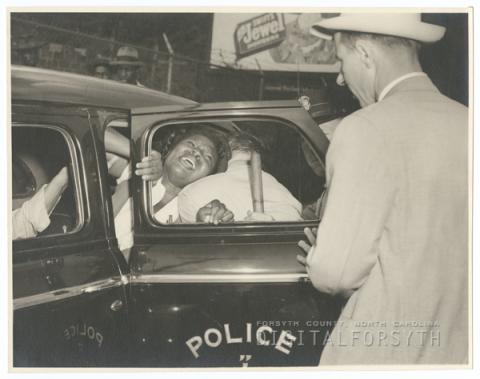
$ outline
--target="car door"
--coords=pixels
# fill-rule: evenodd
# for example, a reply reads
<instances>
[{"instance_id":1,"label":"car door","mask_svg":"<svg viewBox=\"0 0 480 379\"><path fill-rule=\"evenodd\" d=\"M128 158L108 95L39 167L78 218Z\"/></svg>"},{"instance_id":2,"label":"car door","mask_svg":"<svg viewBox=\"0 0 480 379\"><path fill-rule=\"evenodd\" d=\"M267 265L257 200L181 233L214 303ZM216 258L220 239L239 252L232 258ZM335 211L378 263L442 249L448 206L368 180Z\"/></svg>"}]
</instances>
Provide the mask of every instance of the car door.
<instances>
[{"instance_id":1,"label":"car door","mask_svg":"<svg viewBox=\"0 0 480 379\"><path fill-rule=\"evenodd\" d=\"M130 267L132 276L131 283L133 344L136 350L136 365L143 366L195 367L296 366L317 365L325 341L338 316L342 301L320 293L313 288L303 267L296 262L297 242L303 238L304 227L318 225L318 221L279 222L266 224L248 223L217 225L188 225L180 224L160 225L153 220L149 203L149 185L134 177L134 246L131 253ZM208 104L188 108L164 107L132 110L132 138L135 144L133 161L139 161L150 152L153 132L164 126L173 127L187 123L211 123L223 128L248 122L273 124L278 123L291 129L311 147L323 165L328 142L316 123L296 102L288 101ZM332 118L326 109L324 118Z\"/></svg>"},{"instance_id":2,"label":"car door","mask_svg":"<svg viewBox=\"0 0 480 379\"><path fill-rule=\"evenodd\" d=\"M13 241L12 275L13 319L13 367L106 366L121 366L127 364L126 355L128 345L127 298L126 294L127 273L122 267L121 255L116 247L111 215L111 202L106 183L106 171L105 154L99 138L100 134L94 110L76 106L27 103L18 103L14 98L12 109L12 133L19 135L18 144L29 143L29 151L41 144L49 144L49 139L34 141L41 131L48 131L52 137L60 136L70 156L69 187L74 194L76 219L72 229L66 226L45 235ZM38 151L47 154L58 147L54 145ZM55 208L51 216L53 225L58 217ZM16 155L15 147L11 150Z\"/></svg>"}]
</instances>

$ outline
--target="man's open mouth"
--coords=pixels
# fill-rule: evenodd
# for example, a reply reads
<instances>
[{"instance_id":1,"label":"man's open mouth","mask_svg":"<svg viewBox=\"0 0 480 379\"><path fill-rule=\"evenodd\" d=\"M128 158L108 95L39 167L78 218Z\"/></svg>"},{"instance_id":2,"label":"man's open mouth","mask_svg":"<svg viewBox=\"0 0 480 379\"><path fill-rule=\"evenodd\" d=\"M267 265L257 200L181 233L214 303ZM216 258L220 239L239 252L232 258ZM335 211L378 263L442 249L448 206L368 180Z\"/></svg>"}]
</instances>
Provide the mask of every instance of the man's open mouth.
<instances>
[{"instance_id":1,"label":"man's open mouth","mask_svg":"<svg viewBox=\"0 0 480 379\"><path fill-rule=\"evenodd\" d=\"M190 170L194 170L196 166L196 164L194 160L192 158L188 157L182 157L180 160L183 166L188 169Z\"/></svg>"}]
</instances>

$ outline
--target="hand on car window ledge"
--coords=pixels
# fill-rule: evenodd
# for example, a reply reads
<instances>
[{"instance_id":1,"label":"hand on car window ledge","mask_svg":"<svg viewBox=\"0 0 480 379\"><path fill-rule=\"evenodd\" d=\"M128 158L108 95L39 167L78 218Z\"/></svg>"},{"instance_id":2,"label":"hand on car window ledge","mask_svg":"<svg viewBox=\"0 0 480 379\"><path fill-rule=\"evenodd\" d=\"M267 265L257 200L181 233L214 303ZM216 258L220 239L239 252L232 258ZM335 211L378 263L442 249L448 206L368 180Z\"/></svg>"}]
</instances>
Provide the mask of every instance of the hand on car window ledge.
<instances>
[{"instance_id":1,"label":"hand on car window ledge","mask_svg":"<svg viewBox=\"0 0 480 379\"><path fill-rule=\"evenodd\" d=\"M162 176L163 172L163 168L162 157L160 153L154 150L152 150L150 154L142 159L142 161L137 163L135 173L137 176L141 176L143 180L155 181L159 180Z\"/></svg>"},{"instance_id":2,"label":"hand on car window ledge","mask_svg":"<svg viewBox=\"0 0 480 379\"><path fill-rule=\"evenodd\" d=\"M118 178L123 172L130 159L130 140L117 131L107 126L105 133L105 148L107 152L107 158L109 158L109 173ZM153 149L149 156L144 158L141 162L137 163L135 174L142 177L143 180L148 180L155 181L161 178L163 171L163 166L160 153L154 150ZM116 165L116 164L119 159L122 164Z\"/></svg>"},{"instance_id":3,"label":"hand on car window ledge","mask_svg":"<svg viewBox=\"0 0 480 379\"><path fill-rule=\"evenodd\" d=\"M213 200L203 207L199 209L196 216L197 222L204 223L208 223L216 225L222 223L230 223L234 222L234 215L231 211L226 208L225 204L221 203L218 199Z\"/></svg>"}]
</instances>

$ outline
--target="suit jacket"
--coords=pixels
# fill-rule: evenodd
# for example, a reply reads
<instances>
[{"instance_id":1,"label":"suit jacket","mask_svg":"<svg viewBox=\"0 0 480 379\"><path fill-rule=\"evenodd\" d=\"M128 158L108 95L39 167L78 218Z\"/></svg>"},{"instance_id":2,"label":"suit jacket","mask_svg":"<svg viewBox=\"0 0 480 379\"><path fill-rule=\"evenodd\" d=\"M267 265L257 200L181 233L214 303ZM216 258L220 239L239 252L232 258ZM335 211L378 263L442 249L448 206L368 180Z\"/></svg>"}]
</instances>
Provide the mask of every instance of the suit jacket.
<instances>
[{"instance_id":1,"label":"suit jacket","mask_svg":"<svg viewBox=\"0 0 480 379\"><path fill-rule=\"evenodd\" d=\"M315 287L324 292L350 297L332 333L325 338L320 364L417 364L466 363L468 357L468 112L464 106L442 95L426 76L406 79L395 86L382 101L360 110L345 118L336 130L327 155L328 198L323 219L319 226L316 244L307 258L307 270Z\"/></svg>"}]
</instances>

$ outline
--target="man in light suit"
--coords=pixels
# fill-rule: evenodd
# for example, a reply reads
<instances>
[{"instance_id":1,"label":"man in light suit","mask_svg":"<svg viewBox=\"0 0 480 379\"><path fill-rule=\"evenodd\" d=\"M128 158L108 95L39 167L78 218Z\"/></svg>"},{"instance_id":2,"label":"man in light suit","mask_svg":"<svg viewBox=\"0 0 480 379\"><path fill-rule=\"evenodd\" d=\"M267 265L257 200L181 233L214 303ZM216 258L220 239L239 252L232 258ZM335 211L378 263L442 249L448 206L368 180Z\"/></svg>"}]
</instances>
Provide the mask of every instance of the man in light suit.
<instances>
[{"instance_id":1,"label":"man in light suit","mask_svg":"<svg viewBox=\"0 0 480 379\"><path fill-rule=\"evenodd\" d=\"M445 31L443 27L421 22L420 14L345 14L316 23L311 32L322 37L332 34L341 68L337 82L347 85L360 102L362 109L343 119L335 131L327 156L327 200L322 220L317 231L306 230L307 241L299 242L304 254L297 257L305 266L313 285L320 291L349 298L339 320L331 334L325 339L320 364L466 364L468 359L468 115L465 107L441 94L421 69L418 59L419 44L441 40Z\"/></svg>"}]
</instances>

